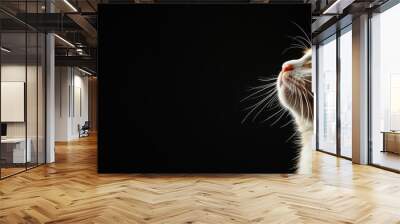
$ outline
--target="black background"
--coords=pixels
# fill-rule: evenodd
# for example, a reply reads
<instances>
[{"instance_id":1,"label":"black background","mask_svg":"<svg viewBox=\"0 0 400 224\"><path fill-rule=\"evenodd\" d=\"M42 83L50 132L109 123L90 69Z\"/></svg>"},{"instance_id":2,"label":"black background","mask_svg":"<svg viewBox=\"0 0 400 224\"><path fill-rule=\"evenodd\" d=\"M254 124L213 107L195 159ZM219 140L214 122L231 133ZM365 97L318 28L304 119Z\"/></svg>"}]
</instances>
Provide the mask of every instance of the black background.
<instances>
[{"instance_id":1,"label":"black background","mask_svg":"<svg viewBox=\"0 0 400 224\"><path fill-rule=\"evenodd\" d=\"M100 5L98 23L99 114L98 169L101 173L120 172L241 172L277 172L281 173L292 172L296 154L295 138L287 140L294 132L293 124L281 128L290 118L285 116L276 125L270 126L274 119L261 123L264 119L277 110L265 110L254 123L250 119L242 125L241 121L246 113L242 111L248 104L239 101L250 93L245 90L260 83L256 80L261 76L277 77L283 62L300 57L302 50L294 50L281 54L293 42L288 36L304 35L292 22L296 22L309 33L311 20L310 5L257 5L253 4L233 5Z\"/></svg>"}]
</instances>

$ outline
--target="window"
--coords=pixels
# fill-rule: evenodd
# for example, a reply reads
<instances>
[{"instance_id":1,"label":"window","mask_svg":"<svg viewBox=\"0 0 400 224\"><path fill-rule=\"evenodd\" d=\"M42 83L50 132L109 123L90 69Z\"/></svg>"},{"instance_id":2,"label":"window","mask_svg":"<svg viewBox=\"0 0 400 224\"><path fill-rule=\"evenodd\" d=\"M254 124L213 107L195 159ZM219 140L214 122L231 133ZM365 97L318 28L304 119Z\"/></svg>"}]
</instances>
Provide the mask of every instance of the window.
<instances>
[{"instance_id":1,"label":"window","mask_svg":"<svg viewBox=\"0 0 400 224\"><path fill-rule=\"evenodd\" d=\"M345 157L352 158L352 37L351 26L349 26L343 30L341 35L339 39L340 51L339 49L340 72L340 110L340 155Z\"/></svg>"},{"instance_id":2,"label":"window","mask_svg":"<svg viewBox=\"0 0 400 224\"><path fill-rule=\"evenodd\" d=\"M318 143L317 148L320 150L332 153L336 153L336 115L336 80L337 74L336 67L336 36L333 36L319 45L317 54L318 72L318 84L317 88L318 94L317 104L318 110Z\"/></svg>"},{"instance_id":3,"label":"window","mask_svg":"<svg viewBox=\"0 0 400 224\"><path fill-rule=\"evenodd\" d=\"M372 145L370 157L373 164L393 169L400 170L400 99L400 69L399 65L400 39L400 27L397 25L400 20L400 4L399 4L381 13L373 15L371 19L371 52L370 103L371 137Z\"/></svg>"}]
</instances>

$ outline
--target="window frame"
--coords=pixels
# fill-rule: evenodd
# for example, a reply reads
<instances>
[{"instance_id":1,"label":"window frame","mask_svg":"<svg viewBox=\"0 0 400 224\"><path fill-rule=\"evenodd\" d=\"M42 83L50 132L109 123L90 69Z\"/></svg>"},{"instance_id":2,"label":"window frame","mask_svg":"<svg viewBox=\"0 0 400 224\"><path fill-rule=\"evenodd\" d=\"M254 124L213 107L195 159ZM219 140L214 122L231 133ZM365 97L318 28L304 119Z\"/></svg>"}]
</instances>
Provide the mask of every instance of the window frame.
<instances>
[{"instance_id":1,"label":"window frame","mask_svg":"<svg viewBox=\"0 0 400 224\"><path fill-rule=\"evenodd\" d=\"M348 32L352 32L352 23L350 23L341 28L336 30L334 33L319 41L316 45L316 50L315 54L316 58L316 70L315 68L316 74L316 98L315 102L316 112L316 151L322 152L331 155L346 159L347 160L352 160L352 158L342 155L341 151L341 130L340 107L341 99L340 94L341 69L340 64L340 37ZM336 41L336 62L335 60L336 66L336 153L329 152L319 147L319 109L318 105L319 101L319 87L320 82L319 77L319 52L318 50L321 44L329 42L331 41Z\"/></svg>"}]
</instances>

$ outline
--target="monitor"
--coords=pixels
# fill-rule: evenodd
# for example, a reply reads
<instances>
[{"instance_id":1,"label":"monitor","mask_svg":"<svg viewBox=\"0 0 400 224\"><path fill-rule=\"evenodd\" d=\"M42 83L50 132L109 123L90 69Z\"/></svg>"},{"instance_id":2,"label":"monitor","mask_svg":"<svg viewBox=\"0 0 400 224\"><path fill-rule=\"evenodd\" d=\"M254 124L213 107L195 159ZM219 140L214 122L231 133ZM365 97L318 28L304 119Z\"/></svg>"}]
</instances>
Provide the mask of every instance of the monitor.
<instances>
[{"instance_id":1,"label":"monitor","mask_svg":"<svg viewBox=\"0 0 400 224\"><path fill-rule=\"evenodd\" d=\"M1 123L1 136L7 136L7 124L5 123Z\"/></svg>"}]
</instances>

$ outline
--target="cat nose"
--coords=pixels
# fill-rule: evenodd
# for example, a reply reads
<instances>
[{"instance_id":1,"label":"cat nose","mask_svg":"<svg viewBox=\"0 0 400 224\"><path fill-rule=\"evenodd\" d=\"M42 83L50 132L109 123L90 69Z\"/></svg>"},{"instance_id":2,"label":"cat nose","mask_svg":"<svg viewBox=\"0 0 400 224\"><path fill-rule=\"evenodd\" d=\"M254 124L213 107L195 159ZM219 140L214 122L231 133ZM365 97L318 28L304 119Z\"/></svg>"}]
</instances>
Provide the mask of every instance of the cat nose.
<instances>
[{"instance_id":1,"label":"cat nose","mask_svg":"<svg viewBox=\"0 0 400 224\"><path fill-rule=\"evenodd\" d=\"M294 70L294 66L290 64L286 64L282 66L282 72L285 72Z\"/></svg>"}]
</instances>

